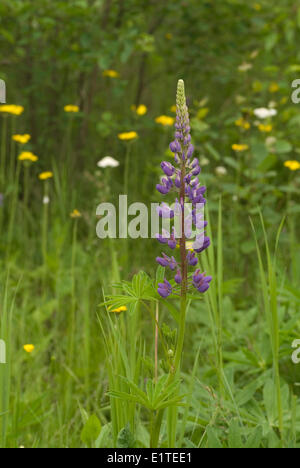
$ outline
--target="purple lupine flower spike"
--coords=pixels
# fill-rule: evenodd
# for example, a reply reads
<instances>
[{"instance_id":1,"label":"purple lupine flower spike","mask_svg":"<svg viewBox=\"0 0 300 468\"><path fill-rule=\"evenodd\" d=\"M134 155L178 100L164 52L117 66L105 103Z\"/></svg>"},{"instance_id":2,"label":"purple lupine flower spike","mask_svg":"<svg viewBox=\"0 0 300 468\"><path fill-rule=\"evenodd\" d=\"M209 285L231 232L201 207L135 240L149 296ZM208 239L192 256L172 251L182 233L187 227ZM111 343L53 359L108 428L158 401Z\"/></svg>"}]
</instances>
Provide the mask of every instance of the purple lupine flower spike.
<instances>
[{"instance_id":1,"label":"purple lupine flower spike","mask_svg":"<svg viewBox=\"0 0 300 468\"><path fill-rule=\"evenodd\" d=\"M164 176L156 187L159 192L164 195L174 191L177 192L175 206L172 210L163 202L158 209L159 215L164 218L168 218L175 223L180 215L182 232L179 240L176 235L175 226L171 229L171 234L165 231L161 234L156 235L159 242L174 250L179 242L180 250L180 263L172 256L170 257L163 253L161 257L157 257L156 261L163 267L176 272L174 280L177 285L181 285L181 296L186 296L189 285L194 286L200 293L204 293L209 288L212 277L208 276L197 269L189 280L188 268L198 265L197 255L210 246L210 239L205 234L204 230L207 224L202 213L198 211L199 204L203 207L207 201L204 197L206 187L200 184L198 176L201 172L198 158L192 158L195 149L191 141L189 115L186 100L183 80L179 80L177 88L176 105L175 140L170 143L170 149L174 154L174 164L164 160L161 165ZM158 292L161 297L165 298L171 295L173 291L172 284L165 278L163 283L159 283ZM196 239L193 245L193 251L188 251L186 247L186 239L190 237L192 224L196 229ZM185 204L187 202L192 205L192 210L188 211ZM186 220L190 222L186 227Z\"/></svg>"}]
</instances>

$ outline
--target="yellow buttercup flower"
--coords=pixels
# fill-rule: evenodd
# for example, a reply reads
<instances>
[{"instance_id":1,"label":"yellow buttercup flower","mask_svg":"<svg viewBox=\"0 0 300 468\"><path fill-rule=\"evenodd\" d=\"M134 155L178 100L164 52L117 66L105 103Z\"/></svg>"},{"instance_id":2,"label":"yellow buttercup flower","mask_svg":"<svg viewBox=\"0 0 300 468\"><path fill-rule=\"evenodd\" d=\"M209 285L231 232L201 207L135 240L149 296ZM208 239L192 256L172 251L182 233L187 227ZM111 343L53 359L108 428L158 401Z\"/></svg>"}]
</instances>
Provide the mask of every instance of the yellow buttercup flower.
<instances>
[{"instance_id":1,"label":"yellow buttercup flower","mask_svg":"<svg viewBox=\"0 0 300 468\"><path fill-rule=\"evenodd\" d=\"M279 86L276 82L272 82L274 83L271 83L269 87L269 91L272 93L275 93L279 91Z\"/></svg>"},{"instance_id":2,"label":"yellow buttercup flower","mask_svg":"<svg viewBox=\"0 0 300 468\"><path fill-rule=\"evenodd\" d=\"M233 150L237 152L240 152L245 151L249 149L249 145L245 144L233 144L232 147Z\"/></svg>"},{"instance_id":3,"label":"yellow buttercup flower","mask_svg":"<svg viewBox=\"0 0 300 468\"><path fill-rule=\"evenodd\" d=\"M70 217L74 219L79 218L82 216L80 212L76 209L74 209L70 215Z\"/></svg>"},{"instance_id":4,"label":"yellow buttercup flower","mask_svg":"<svg viewBox=\"0 0 300 468\"><path fill-rule=\"evenodd\" d=\"M80 109L79 106L75 105L67 105L64 107L64 111L68 113L78 113Z\"/></svg>"},{"instance_id":5,"label":"yellow buttercup flower","mask_svg":"<svg viewBox=\"0 0 300 468\"><path fill-rule=\"evenodd\" d=\"M53 177L53 173L49 171L45 171L47 172L44 172L39 175L39 179L42 180L46 180Z\"/></svg>"},{"instance_id":6,"label":"yellow buttercup flower","mask_svg":"<svg viewBox=\"0 0 300 468\"><path fill-rule=\"evenodd\" d=\"M109 310L109 312L114 313L119 313L127 311L127 307L125 306L121 306L121 307L111 310Z\"/></svg>"},{"instance_id":7,"label":"yellow buttercup flower","mask_svg":"<svg viewBox=\"0 0 300 468\"><path fill-rule=\"evenodd\" d=\"M120 75L117 71L110 69L106 70L105 69L102 73L103 76L113 78L118 78Z\"/></svg>"},{"instance_id":8,"label":"yellow buttercup flower","mask_svg":"<svg viewBox=\"0 0 300 468\"><path fill-rule=\"evenodd\" d=\"M133 131L130 132L126 132L120 133L119 132L118 137L121 140L127 141L125 140L132 140L138 138L138 136L137 132Z\"/></svg>"},{"instance_id":9,"label":"yellow buttercup flower","mask_svg":"<svg viewBox=\"0 0 300 468\"><path fill-rule=\"evenodd\" d=\"M262 7L259 3L255 3L253 6L253 8L257 11L261 11Z\"/></svg>"},{"instance_id":10,"label":"yellow buttercup flower","mask_svg":"<svg viewBox=\"0 0 300 468\"><path fill-rule=\"evenodd\" d=\"M14 115L21 115L23 112L24 111L24 107L23 106L15 105L1 105L0 108L0 112L6 113Z\"/></svg>"},{"instance_id":11,"label":"yellow buttercup flower","mask_svg":"<svg viewBox=\"0 0 300 468\"><path fill-rule=\"evenodd\" d=\"M260 124L258 127L259 130L264 133L268 133L272 131L272 125L268 124L264 125L266 124Z\"/></svg>"},{"instance_id":12,"label":"yellow buttercup flower","mask_svg":"<svg viewBox=\"0 0 300 468\"><path fill-rule=\"evenodd\" d=\"M137 107L134 105L131 106L131 108L136 114L141 116L146 114L147 112L147 107L144 105L142 104Z\"/></svg>"},{"instance_id":13,"label":"yellow buttercup flower","mask_svg":"<svg viewBox=\"0 0 300 468\"><path fill-rule=\"evenodd\" d=\"M34 351L35 347L33 344L27 344L23 346L23 349L28 353L32 353Z\"/></svg>"},{"instance_id":14,"label":"yellow buttercup flower","mask_svg":"<svg viewBox=\"0 0 300 468\"><path fill-rule=\"evenodd\" d=\"M146 114L147 112L147 107L144 105L143 104L139 105L136 109L137 116L138 115L140 115L141 116Z\"/></svg>"},{"instance_id":15,"label":"yellow buttercup flower","mask_svg":"<svg viewBox=\"0 0 300 468\"><path fill-rule=\"evenodd\" d=\"M175 121L174 117L167 116L165 115L161 115L155 119L155 122L160 124L164 126L171 126L173 125Z\"/></svg>"},{"instance_id":16,"label":"yellow buttercup flower","mask_svg":"<svg viewBox=\"0 0 300 468\"><path fill-rule=\"evenodd\" d=\"M38 157L31 152L23 152L18 156L18 160L21 161L29 161L34 162L38 161Z\"/></svg>"},{"instance_id":17,"label":"yellow buttercup flower","mask_svg":"<svg viewBox=\"0 0 300 468\"><path fill-rule=\"evenodd\" d=\"M21 144L26 144L31 138L32 137L28 134L21 135L15 134L17 135L13 135L12 138L15 141Z\"/></svg>"},{"instance_id":18,"label":"yellow buttercup flower","mask_svg":"<svg viewBox=\"0 0 300 468\"><path fill-rule=\"evenodd\" d=\"M294 160L287 160L289 161L285 161L284 166L288 168L292 171L295 171L300 169L300 163L298 161Z\"/></svg>"},{"instance_id":19,"label":"yellow buttercup flower","mask_svg":"<svg viewBox=\"0 0 300 468\"><path fill-rule=\"evenodd\" d=\"M249 122L242 118L239 119L235 121L235 125L242 128L246 130L248 130L251 126Z\"/></svg>"},{"instance_id":20,"label":"yellow buttercup flower","mask_svg":"<svg viewBox=\"0 0 300 468\"><path fill-rule=\"evenodd\" d=\"M171 40L173 36L172 33L166 33L165 36L166 39Z\"/></svg>"},{"instance_id":21,"label":"yellow buttercup flower","mask_svg":"<svg viewBox=\"0 0 300 468\"><path fill-rule=\"evenodd\" d=\"M170 107L170 111L174 113L176 113L176 109L177 111L176 106L177 105L173 105Z\"/></svg>"}]
</instances>

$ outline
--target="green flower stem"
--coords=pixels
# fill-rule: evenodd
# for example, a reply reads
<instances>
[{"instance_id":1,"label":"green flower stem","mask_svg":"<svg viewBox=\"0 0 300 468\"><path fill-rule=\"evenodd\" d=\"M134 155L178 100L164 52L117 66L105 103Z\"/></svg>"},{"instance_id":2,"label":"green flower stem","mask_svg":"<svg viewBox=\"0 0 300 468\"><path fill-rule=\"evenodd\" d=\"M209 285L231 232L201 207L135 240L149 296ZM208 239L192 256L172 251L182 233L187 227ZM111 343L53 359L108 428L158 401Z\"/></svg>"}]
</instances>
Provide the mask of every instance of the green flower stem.
<instances>
[{"instance_id":1,"label":"green flower stem","mask_svg":"<svg viewBox=\"0 0 300 468\"><path fill-rule=\"evenodd\" d=\"M124 180L124 194L127 195L128 195L129 180L129 176L130 158L130 151L131 147L130 143L127 143L125 158Z\"/></svg>"},{"instance_id":2,"label":"green flower stem","mask_svg":"<svg viewBox=\"0 0 300 468\"><path fill-rule=\"evenodd\" d=\"M69 186L71 181L70 174L72 174L73 166L71 156L72 148L71 137L72 139L73 118L74 117L70 116L65 134L65 138L64 142L62 146L61 167L61 182L60 186L61 188L60 192L61 198L62 210L65 216L69 208L67 204L68 201L67 194L70 190Z\"/></svg>"},{"instance_id":3,"label":"green flower stem","mask_svg":"<svg viewBox=\"0 0 300 468\"><path fill-rule=\"evenodd\" d=\"M27 224L28 217L28 213L29 193L29 166L28 164L24 164L24 232L26 237L27 237L28 231L28 222Z\"/></svg>"},{"instance_id":4,"label":"green flower stem","mask_svg":"<svg viewBox=\"0 0 300 468\"><path fill-rule=\"evenodd\" d=\"M0 192L4 193L5 191L5 186L4 188L5 180L5 176L6 154L6 150L7 128L7 116L3 115L2 127L1 144L0 165ZM2 225L4 213L4 206L3 206L1 207L0 208L0 232L2 232Z\"/></svg>"},{"instance_id":5,"label":"green flower stem","mask_svg":"<svg viewBox=\"0 0 300 468\"><path fill-rule=\"evenodd\" d=\"M128 196L129 180L129 176L130 158L130 154L131 144L127 143L125 158L124 180L124 194ZM124 239L124 268L125 272L127 272L128 266L128 239Z\"/></svg>"},{"instance_id":6,"label":"green flower stem","mask_svg":"<svg viewBox=\"0 0 300 468\"><path fill-rule=\"evenodd\" d=\"M12 140L11 139L10 148L10 153L9 172L9 181L12 185L13 184L15 171L15 159L16 147L16 143ZM13 117L12 122L12 135L14 135L16 130L16 121L15 117Z\"/></svg>"},{"instance_id":7,"label":"green flower stem","mask_svg":"<svg viewBox=\"0 0 300 468\"><path fill-rule=\"evenodd\" d=\"M77 217L74 221L73 230L72 243L71 266L71 306L69 315L68 326L68 336L69 338L67 354L67 365L71 370L73 367L74 351L74 347L76 327L76 297L75 293L76 289L76 279L75 275L76 259L77 237L78 225L78 221ZM65 405L66 413L68 416L71 402L72 382L72 377L68 374L67 381L66 397Z\"/></svg>"},{"instance_id":8,"label":"green flower stem","mask_svg":"<svg viewBox=\"0 0 300 468\"><path fill-rule=\"evenodd\" d=\"M159 303L157 300L156 304L156 308L155 321L156 321L155 326L155 378L155 382L157 382L158 378L158 339L159 331L158 327L159 315Z\"/></svg>"},{"instance_id":9,"label":"green flower stem","mask_svg":"<svg viewBox=\"0 0 300 468\"><path fill-rule=\"evenodd\" d=\"M0 171L0 175L1 191L5 190L4 189L5 175L6 155L6 149L7 129L7 116L4 115L2 123L1 147Z\"/></svg>"},{"instance_id":10,"label":"green flower stem","mask_svg":"<svg viewBox=\"0 0 300 468\"><path fill-rule=\"evenodd\" d=\"M8 232L8 242L7 257L9 257L12 240L13 231L17 206L19 189L19 180L20 178L21 164L19 160L17 163L16 177L15 180L11 206L10 211L10 216Z\"/></svg>"},{"instance_id":11,"label":"green flower stem","mask_svg":"<svg viewBox=\"0 0 300 468\"><path fill-rule=\"evenodd\" d=\"M167 384L170 384L175 377L180 374L181 362L184 342L187 305L187 262L185 228L185 221L184 210L183 210L181 222L182 223L181 230L180 246L181 264L181 274L182 278L181 291L180 318L178 332L178 337L175 354L174 363L168 378ZM153 434L151 437L151 447L157 447L158 444L161 426L164 410L160 410L157 414L153 428ZM185 199L185 180L186 172L185 161L182 161L181 168L181 180L180 199L183 203L184 207Z\"/></svg>"},{"instance_id":12,"label":"green flower stem","mask_svg":"<svg viewBox=\"0 0 300 468\"><path fill-rule=\"evenodd\" d=\"M47 255L47 241L48 221L48 203L43 203L43 210L42 231L42 256L44 265L46 265ZM49 187L47 179L44 183L44 199L49 196Z\"/></svg>"}]
</instances>

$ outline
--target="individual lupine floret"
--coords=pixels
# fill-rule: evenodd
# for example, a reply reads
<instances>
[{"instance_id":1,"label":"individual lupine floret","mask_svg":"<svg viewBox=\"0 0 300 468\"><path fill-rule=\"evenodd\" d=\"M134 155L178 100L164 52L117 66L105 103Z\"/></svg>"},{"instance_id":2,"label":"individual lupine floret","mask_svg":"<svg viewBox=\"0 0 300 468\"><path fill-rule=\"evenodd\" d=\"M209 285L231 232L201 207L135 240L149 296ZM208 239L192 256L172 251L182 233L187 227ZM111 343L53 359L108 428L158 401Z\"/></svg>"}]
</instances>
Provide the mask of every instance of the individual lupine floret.
<instances>
[{"instance_id":1,"label":"individual lupine floret","mask_svg":"<svg viewBox=\"0 0 300 468\"><path fill-rule=\"evenodd\" d=\"M173 182L171 178L169 177L167 178L162 178L161 184L157 184L156 187L159 192L164 195L168 193L170 193L169 192L173 186Z\"/></svg>"},{"instance_id":2,"label":"individual lupine floret","mask_svg":"<svg viewBox=\"0 0 300 468\"><path fill-rule=\"evenodd\" d=\"M196 289L200 292L203 293L209 289L210 283L212 279L212 277L210 276L205 276L205 273L200 273L200 270L198 269L193 276L193 284Z\"/></svg>"},{"instance_id":3,"label":"individual lupine floret","mask_svg":"<svg viewBox=\"0 0 300 468\"><path fill-rule=\"evenodd\" d=\"M196 257L195 252L188 252L187 257L187 261L190 266L196 266L198 262L198 258Z\"/></svg>"},{"instance_id":4,"label":"individual lupine floret","mask_svg":"<svg viewBox=\"0 0 300 468\"><path fill-rule=\"evenodd\" d=\"M161 297L165 298L169 296L172 292L172 287L170 283L165 279L164 278L164 282L158 284L158 293L159 293Z\"/></svg>"},{"instance_id":5,"label":"individual lupine floret","mask_svg":"<svg viewBox=\"0 0 300 468\"><path fill-rule=\"evenodd\" d=\"M164 161L161 163L161 167L164 172L166 176L170 177L175 174L175 169L173 165L171 163Z\"/></svg>"},{"instance_id":6,"label":"individual lupine floret","mask_svg":"<svg viewBox=\"0 0 300 468\"><path fill-rule=\"evenodd\" d=\"M163 256L161 257L157 257L156 260L160 265L164 267L168 267L173 271L175 270L178 265L178 264L174 257L168 257L166 254L162 253Z\"/></svg>"}]
</instances>

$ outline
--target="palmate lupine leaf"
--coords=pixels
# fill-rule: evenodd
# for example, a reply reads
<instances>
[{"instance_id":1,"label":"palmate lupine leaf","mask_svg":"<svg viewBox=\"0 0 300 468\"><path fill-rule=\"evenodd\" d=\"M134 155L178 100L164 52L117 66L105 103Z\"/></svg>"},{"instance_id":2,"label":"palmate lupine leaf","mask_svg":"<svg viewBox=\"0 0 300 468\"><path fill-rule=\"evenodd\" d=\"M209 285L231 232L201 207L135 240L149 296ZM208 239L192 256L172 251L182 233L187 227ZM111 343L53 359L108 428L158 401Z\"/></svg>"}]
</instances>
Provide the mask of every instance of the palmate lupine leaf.
<instances>
[{"instance_id":1,"label":"palmate lupine leaf","mask_svg":"<svg viewBox=\"0 0 300 468\"><path fill-rule=\"evenodd\" d=\"M157 270L155 282L152 282L151 278L144 272L141 272L133 277L132 282L124 281L114 284L113 287L119 291L119 294L105 296L105 301L99 305L104 306L108 308L108 310L115 310L125 305L131 313L133 313L140 302L154 302L159 301L165 305L176 322L179 323L179 311L177 307L169 301L161 298L157 292L158 283L161 282L164 275L164 268L159 266ZM190 300L202 300L203 298L198 294L188 294L187 297ZM176 286L175 281L170 280L172 287ZM177 297L173 294L172 296L177 299Z\"/></svg>"},{"instance_id":2,"label":"palmate lupine leaf","mask_svg":"<svg viewBox=\"0 0 300 468\"><path fill-rule=\"evenodd\" d=\"M117 398L123 400L125 400L139 404L149 409L151 409L151 406L150 406L148 401L138 397L137 395L131 394L130 393L113 390L107 393L110 397Z\"/></svg>"},{"instance_id":3,"label":"palmate lupine leaf","mask_svg":"<svg viewBox=\"0 0 300 468\"><path fill-rule=\"evenodd\" d=\"M99 305L106 306L110 310L125 306L129 308L131 312L135 310L139 302L144 301L155 301L158 299L158 295L152 282L148 275L144 272L140 272L140 273L134 276L132 282L123 281L113 286L120 290L124 294L115 295L111 295L105 296L105 301Z\"/></svg>"},{"instance_id":4,"label":"palmate lupine leaf","mask_svg":"<svg viewBox=\"0 0 300 468\"><path fill-rule=\"evenodd\" d=\"M139 404L152 411L156 411L162 409L175 405L182 406L182 400L185 395L176 395L179 383L179 380L176 381L166 386L168 376L165 375L160 378L156 384L152 380L148 380L146 387L147 393L142 390L133 382L122 376L119 377L126 382L130 389L131 393L112 390L107 394L114 398L122 399Z\"/></svg>"}]
</instances>

